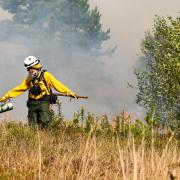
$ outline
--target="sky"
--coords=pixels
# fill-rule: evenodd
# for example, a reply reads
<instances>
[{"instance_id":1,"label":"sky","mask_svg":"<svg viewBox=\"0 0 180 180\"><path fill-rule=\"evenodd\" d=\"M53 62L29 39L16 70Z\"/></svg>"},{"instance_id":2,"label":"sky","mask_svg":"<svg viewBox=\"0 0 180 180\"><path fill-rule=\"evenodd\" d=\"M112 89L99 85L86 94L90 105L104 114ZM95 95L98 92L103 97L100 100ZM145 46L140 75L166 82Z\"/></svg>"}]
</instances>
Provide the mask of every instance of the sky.
<instances>
[{"instance_id":1,"label":"sky","mask_svg":"<svg viewBox=\"0 0 180 180\"><path fill-rule=\"evenodd\" d=\"M98 90L98 96L102 92L102 96L97 102L91 95L91 93L87 94L85 90L80 91L86 95L91 96L89 101L68 102L67 100L63 102L64 112L68 118L72 116L73 112L83 105L90 111L92 111L99 115L107 113L110 118L119 113L123 110L127 111L135 117L143 117L143 109L135 103L137 89L131 89L126 87L128 82L136 86L136 79L133 72L133 66L137 61L140 54L140 44L144 36L146 31L151 30L153 23L154 15L167 16L169 15L174 17L178 16L180 4L179 0L128 0L89 0L90 6L93 9L96 5L101 15L101 22L104 30L110 28L111 32L111 39L104 43L102 47L107 48L117 46L116 52L114 53L113 57L105 57L103 62L104 66L104 71L110 76L113 81L113 87L107 88L108 84L104 85L104 89ZM0 66L3 66L3 61L6 61L7 56L16 55L21 51L27 54L28 50L23 45L12 45L5 41L0 42L0 54L1 52ZM4 113L3 116L8 117L13 115L13 117L23 119L26 117L27 109L23 107L22 100L24 102L26 94L21 97L14 100L13 101L15 108L14 112ZM10 19L13 17L9 13L0 9L0 21L6 19ZM0 95L10 88L12 87L8 81L3 83L7 87L0 91ZM6 74L8 66L6 64L5 67L1 68L1 74ZM17 71L17 79L25 75L26 73ZM4 79L0 79L1 83ZM15 82L19 82L16 79Z\"/></svg>"}]
</instances>

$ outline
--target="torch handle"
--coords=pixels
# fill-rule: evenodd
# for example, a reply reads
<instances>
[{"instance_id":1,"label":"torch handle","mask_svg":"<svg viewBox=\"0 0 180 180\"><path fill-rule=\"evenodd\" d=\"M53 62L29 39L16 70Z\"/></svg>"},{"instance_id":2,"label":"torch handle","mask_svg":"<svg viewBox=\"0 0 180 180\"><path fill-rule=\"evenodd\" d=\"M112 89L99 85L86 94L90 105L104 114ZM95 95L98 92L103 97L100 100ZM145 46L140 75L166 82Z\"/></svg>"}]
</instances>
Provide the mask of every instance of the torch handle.
<instances>
[{"instance_id":1,"label":"torch handle","mask_svg":"<svg viewBox=\"0 0 180 180\"><path fill-rule=\"evenodd\" d=\"M52 93L58 96L62 96L74 98L71 96L66 95L68 94L63 93ZM82 96L76 95L77 99L81 98L86 99L88 99L88 96Z\"/></svg>"}]
</instances>

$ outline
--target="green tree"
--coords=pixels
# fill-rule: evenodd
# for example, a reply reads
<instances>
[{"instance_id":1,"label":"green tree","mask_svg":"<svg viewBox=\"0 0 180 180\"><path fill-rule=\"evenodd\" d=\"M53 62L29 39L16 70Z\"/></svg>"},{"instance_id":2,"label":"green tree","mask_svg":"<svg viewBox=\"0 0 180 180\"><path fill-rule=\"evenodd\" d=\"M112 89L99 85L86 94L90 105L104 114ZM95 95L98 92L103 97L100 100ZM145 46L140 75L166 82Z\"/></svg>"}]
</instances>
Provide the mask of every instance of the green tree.
<instances>
[{"instance_id":1,"label":"green tree","mask_svg":"<svg viewBox=\"0 0 180 180\"><path fill-rule=\"evenodd\" d=\"M85 50L95 50L101 49L101 44L110 38L110 29L104 32L101 25L100 20L101 15L98 11L97 7L90 11L88 0L50 0L52 1L44 0L5 0L1 0L0 4L3 9L7 10L14 15L13 18L10 29L13 33L10 32L9 34L14 34L14 32L27 36L30 38L36 37L34 38L48 38L54 41L58 44L63 47L79 47Z\"/></svg>"},{"instance_id":2,"label":"green tree","mask_svg":"<svg viewBox=\"0 0 180 180\"><path fill-rule=\"evenodd\" d=\"M137 79L139 91L137 95L137 103L145 107L149 115L153 119L160 119L161 122L175 125L177 128L180 124L180 120L178 117L178 112L180 108L180 45L180 16L174 19L171 17L166 18L162 17L156 16L154 22L154 26L152 32L148 32L142 42L142 55L136 68L135 67L135 72Z\"/></svg>"}]
</instances>

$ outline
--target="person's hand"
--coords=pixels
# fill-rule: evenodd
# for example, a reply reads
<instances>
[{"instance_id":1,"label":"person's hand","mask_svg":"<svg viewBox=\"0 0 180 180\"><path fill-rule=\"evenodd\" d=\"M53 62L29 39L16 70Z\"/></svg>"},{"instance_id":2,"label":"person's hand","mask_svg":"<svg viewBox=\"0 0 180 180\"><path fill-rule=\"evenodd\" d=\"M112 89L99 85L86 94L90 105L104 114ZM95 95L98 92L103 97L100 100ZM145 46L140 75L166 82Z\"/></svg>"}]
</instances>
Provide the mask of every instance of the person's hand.
<instances>
[{"instance_id":1,"label":"person's hand","mask_svg":"<svg viewBox=\"0 0 180 180\"><path fill-rule=\"evenodd\" d=\"M3 96L0 98L0 102L5 102L9 99L7 97Z\"/></svg>"},{"instance_id":2,"label":"person's hand","mask_svg":"<svg viewBox=\"0 0 180 180\"><path fill-rule=\"evenodd\" d=\"M72 98L77 98L77 95L71 91L66 94Z\"/></svg>"}]
</instances>

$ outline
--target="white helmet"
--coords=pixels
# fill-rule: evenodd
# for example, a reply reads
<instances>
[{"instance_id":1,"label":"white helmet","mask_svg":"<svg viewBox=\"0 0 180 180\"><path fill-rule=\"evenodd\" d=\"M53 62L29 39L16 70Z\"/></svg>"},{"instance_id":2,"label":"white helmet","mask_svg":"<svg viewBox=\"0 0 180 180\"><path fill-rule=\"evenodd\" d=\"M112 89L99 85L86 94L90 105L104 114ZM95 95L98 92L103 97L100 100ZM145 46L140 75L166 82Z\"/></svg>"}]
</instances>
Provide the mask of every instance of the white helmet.
<instances>
[{"instance_id":1,"label":"white helmet","mask_svg":"<svg viewBox=\"0 0 180 180\"><path fill-rule=\"evenodd\" d=\"M39 61L35 56L29 56L27 57L26 57L24 61L24 65L26 69L30 67L34 66L40 63L40 59Z\"/></svg>"}]
</instances>

